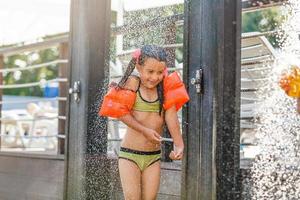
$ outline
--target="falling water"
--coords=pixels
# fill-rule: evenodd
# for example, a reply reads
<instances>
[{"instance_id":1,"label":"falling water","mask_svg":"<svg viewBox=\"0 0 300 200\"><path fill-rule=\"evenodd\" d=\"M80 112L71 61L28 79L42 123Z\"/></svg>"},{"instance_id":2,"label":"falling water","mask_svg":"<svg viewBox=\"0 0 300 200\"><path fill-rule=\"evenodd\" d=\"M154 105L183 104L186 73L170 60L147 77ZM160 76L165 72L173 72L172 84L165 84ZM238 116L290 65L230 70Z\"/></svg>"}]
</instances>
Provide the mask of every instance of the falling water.
<instances>
[{"instance_id":1,"label":"falling water","mask_svg":"<svg viewBox=\"0 0 300 200\"><path fill-rule=\"evenodd\" d=\"M258 139L258 145L260 149L260 154L256 158L251 169L251 189L250 193L251 199L259 200L266 199L271 200L275 199L290 200L295 200L300 199L300 115L296 110L296 100L286 95L278 86L278 81L281 73L286 70L290 69L291 65L300 65L300 42L299 38L300 30L300 0L291 0L285 6L284 10L286 18L285 22L280 29L281 30L278 34L278 39L281 43L281 47L273 66L269 77L269 81L263 89L262 104L257 112L258 120L258 127L256 131L256 135Z\"/></svg>"},{"instance_id":2,"label":"falling water","mask_svg":"<svg viewBox=\"0 0 300 200\"><path fill-rule=\"evenodd\" d=\"M170 24L171 20L168 17L165 21L162 18L183 12L183 4L179 6L177 5L169 6L162 8L154 8L146 10L141 10L128 13L124 12L124 26L122 27L123 37L123 42L121 46L122 50L121 55L116 55L118 52L117 43L113 39L110 45L110 59L108 65L110 65L110 71L105 80L98 80L103 82L100 85L107 85L112 81L117 81L119 80L111 77L121 76L131 58L131 54L125 55L127 51L129 51L139 47L145 44L153 44L162 45L168 42L166 35L171 34L166 31L166 27ZM85 181L85 184L89 185L88 191L80 195L89 199L108 199L109 196L112 199L123 199L118 172L116 155L113 154L119 149L117 148L119 142L108 141L107 155L101 154L101 158L97 152L101 151L107 140L103 137L108 137L108 139L116 139L111 126L104 120L95 117L96 120L91 122L88 126L91 133L97 133L95 134L90 134L88 141L92 141L87 145L87 150L91 155L97 155L88 157L88 165L84 166L87 173ZM93 117L97 114L104 95L107 91L107 88L99 88L94 97L94 104L90 106L89 117ZM146 23L153 20L158 20L159 24L155 23L155 27L151 27ZM114 188L110 191L98 191L104 184L108 188ZM108 135L101 134L105 128L108 128ZM114 30L111 30L113 38L115 35ZM120 124L118 132L122 132ZM175 31L173 28L168 31ZM113 123L110 119L108 123ZM122 134L119 134L120 138L122 138ZM183 30L182 25L179 29Z\"/></svg>"}]
</instances>

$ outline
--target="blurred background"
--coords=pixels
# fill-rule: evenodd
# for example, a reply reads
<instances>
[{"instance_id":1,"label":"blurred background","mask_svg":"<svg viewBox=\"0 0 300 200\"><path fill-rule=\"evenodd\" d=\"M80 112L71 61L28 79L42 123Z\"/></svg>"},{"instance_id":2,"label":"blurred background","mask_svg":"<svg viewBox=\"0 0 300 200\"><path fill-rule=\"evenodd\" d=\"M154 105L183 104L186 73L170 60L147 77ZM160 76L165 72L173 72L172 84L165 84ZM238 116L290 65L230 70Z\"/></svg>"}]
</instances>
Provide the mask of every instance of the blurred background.
<instances>
[{"instance_id":1,"label":"blurred background","mask_svg":"<svg viewBox=\"0 0 300 200\"><path fill-rule=\"evenodd\" d=\"M70 19L70 0L0 0L0 48L1 140L1 151L36 152L48 154L63 154L65 131L65 123L67 119L68 79L70 69L68 69L68 35ZM263 85L264 75L268 72L268 68L263 66L269 66L275 56L277 49L280 45L280 41L276 40L276 31L284 20L284 10L281 3L273 2L266 4L243 0L242 27L242 51L241 126L241 157L253 157L258 153L255 149L255 126L254 109L258 104L256 89ZM183 26L182 15L184 11L183 0L155 0L151 1L141 0L137 1L131 0L112 0L112 20L111 24L112 30L125 25L138 26L138 23L145 24L150 21L159 18L178 17L176 29L172 30L173 38L175 54L174 70L182 72L183 64ZM111 80L117 80L126 68L132 50L146 43L164 44L166 35L164 30L165 26L161 26L151 31L138 31L123 35L111 34L110 57L110 70ZM117 147L124 130L122 124L112 121L110 125L110 151ZM260 65L250 65L251 63L264 60ZM261 46L256 49L250 48L253 44ZM252 68L263 68L254 73Z\"/></svg>"}]
</instances>

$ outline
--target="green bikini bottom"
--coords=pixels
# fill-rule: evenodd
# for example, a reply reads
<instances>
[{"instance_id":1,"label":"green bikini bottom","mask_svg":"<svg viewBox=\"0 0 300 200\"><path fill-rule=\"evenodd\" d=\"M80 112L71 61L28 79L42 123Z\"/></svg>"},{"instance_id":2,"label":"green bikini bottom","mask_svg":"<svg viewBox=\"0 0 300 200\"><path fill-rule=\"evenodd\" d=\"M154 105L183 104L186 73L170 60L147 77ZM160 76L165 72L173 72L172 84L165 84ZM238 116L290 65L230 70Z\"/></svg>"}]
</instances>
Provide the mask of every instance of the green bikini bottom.
<instances>
[{"instance_id":1,"label":"green bikini bottom","mask_svg":"<svg viewBox=\"0 0 300 200\"><path fill-rule=\"evenodd\" d=\"M134 150L122 147L121 146L119 153L119 159L125 159L130 161L136 164L141 171L145 170L148 167L154 163L160 160L161 160L161 150L149 152L147 151L142 151Z\"/></svg>"}]
</instances>

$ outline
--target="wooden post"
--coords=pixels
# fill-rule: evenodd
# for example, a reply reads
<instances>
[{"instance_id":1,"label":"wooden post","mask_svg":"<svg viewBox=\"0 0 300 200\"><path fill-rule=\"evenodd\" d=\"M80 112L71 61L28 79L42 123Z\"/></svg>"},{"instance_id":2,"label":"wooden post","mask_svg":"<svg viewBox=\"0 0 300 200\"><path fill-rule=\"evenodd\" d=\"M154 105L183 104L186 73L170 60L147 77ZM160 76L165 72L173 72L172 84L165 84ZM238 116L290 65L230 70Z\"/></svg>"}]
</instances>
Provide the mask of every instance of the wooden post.
<instances>
[{"instance_id":1,"label":"wooden post","mask_svg":"<svg viewBox=\"0 0 300 200\"><path fill-rule=\"evenodd\" d=\"M59 67L59 77L62 78L68 78L69 81L70 76L69 65L66 63L61 63ZM63 60L68 59L68 42L63 42L65 43L60 43L59 48L59 59ZM69 83L67 82L60 82L59 85L59 97L68 99L68 95ZM66 110L68 101L60 100L58 102L58 115L61 116L65 116L67 115ZM62 119L58 119L58 134L61 135L66 135L66 120ZM59 137L58 140L58 153L60 154L64 154L65 150L65 139Z\"/></svg>"},{"instance_id":2,"label":"wooden post","mask_svg":"<svg viewBox=\"0 0 300 200\"><path fill-rule=\"evenodd\" d=\"M3 54L0 54L0 69L3 69L4 67L4 58ZM3 73L0 73L0 85L3 85ZM2 95L3 97L3 89L0 89L0 99L1 103L3 99ZM0 104L0 118L2 118L2 104ZM0 149L1 151L1 146L2 136L0 136ZM1 129L2 121L0 121L0 135L2 130Z\"/></svg>"},{"instance_id":3,"label":"wooden post","mask_svg":"<svg viewBox=\"0 0 300 200\"><path fill-rule=\"evenodd\" d=\"M71 68L71 72L70 85L73 89L73 93L70 97L69 114L69 127L66 157L66 170L65 199L73 200L92 199L99 199L103 200L110 199L112 192L110 174L115 171L111 169L107 154L107 119L98 116L98 112L101 99L106 90L108 80L110 28L110 23L111 7L110 0L88 0L71 0L71 7L70 50L70 57L69 61ZM75 85L78 86L77 92Z\"/></svg>"},{"instance_id":4,"label":"wooden post","mask_svg":"<svg viewBox=\"0 0 300 200\"><path fill-rule=\"evenodd\" d=\"M241 12L240 1L235 1L221 0L217 1L205 0L185 0L185 41L184 45L185 53L184 81L185 79L191 99L183 116L185 142L186 150L183 162L182 193L182 199L219 200L231 200L240 199L239 190L239 145L240 79L240 39L241 33L240 26L241 22L240 18ZM203 80L200 80L202 90L198 94L197 89L190 78L196 78L196 73L201 74L201 69L203 73Z\"/></svg>"},{"instance_id":5,"label":"wooden post","mask_svg":"<svg viewBox=\"0 0 300 200\"><path fill-rule=\"evenodd\" d=\"M240 169L240 107L241 75L241 1L230 1L224 0L216 6L216 13L222 14L218 19L219 22L217 31L218 45L218 71L219 77L217 80L218 87L217 94L218 103L217 108L217 120L216 153L216 168L217 184L216 191L218 200L228 199L235 200L241 199L240 188L241 190Z\"/></svg>"}]
</instances>

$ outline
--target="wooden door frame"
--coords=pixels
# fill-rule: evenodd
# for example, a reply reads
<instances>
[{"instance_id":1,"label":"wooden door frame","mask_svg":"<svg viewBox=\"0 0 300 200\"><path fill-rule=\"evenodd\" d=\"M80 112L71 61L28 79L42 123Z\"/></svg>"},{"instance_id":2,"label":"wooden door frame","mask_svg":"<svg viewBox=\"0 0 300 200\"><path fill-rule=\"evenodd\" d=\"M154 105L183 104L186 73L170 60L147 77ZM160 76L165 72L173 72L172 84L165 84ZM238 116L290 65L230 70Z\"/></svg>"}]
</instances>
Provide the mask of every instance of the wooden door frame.
<instances>
[{"instance_id":1,"label":"wooden door frame","mask_svg":"<svg viewBox=\"0 0 300 200\"><path fill-rule=\"evenodd\" d=\"M110 27L111 5L110 0L75 0L71 0L71 7L70 46L69 62L71 70L70 85L73 88L75 81L80 81L80 101L76 102L73 95L70 96L68 132L66 149L65 186L64 199L76 200L87 199L109 199L109 194L112 192L109 187L107 156L107 119L98 117L98 111L100 99L104 92L103 88L107 88L108 62L110 34Z\"/></svg>"},{"instance_id":2,"label":"wooden door frame","mask_svg":"<svg viewBox=\"0 0 300 200\"><path fill-rule=\"evenodd\" d=\"M185 0L185 20L184 47L185 51L184 72L184 77L191 99L186 109L183 114L183 129L186 149L183 162L182 185L182 199L197 199L204 200L217 199L221 200L228 199L232 200L240 198L239 177L239 146L240 124L239 120L240 110L240 85L241 15L241 4L240 0L231 1L221 0L216 1L206 0ZM202 94L197 94L195 86L190 81L199 69L203 70L202 90Z\"/></svg>"}]
</instances>

